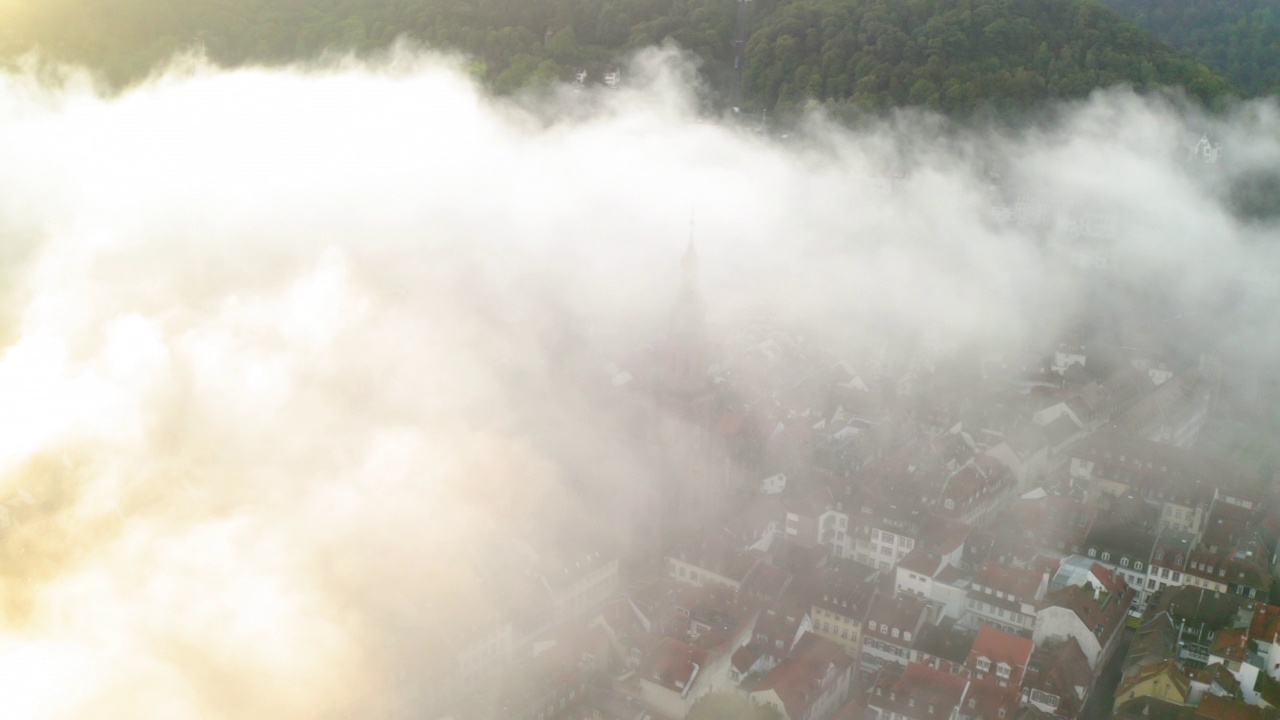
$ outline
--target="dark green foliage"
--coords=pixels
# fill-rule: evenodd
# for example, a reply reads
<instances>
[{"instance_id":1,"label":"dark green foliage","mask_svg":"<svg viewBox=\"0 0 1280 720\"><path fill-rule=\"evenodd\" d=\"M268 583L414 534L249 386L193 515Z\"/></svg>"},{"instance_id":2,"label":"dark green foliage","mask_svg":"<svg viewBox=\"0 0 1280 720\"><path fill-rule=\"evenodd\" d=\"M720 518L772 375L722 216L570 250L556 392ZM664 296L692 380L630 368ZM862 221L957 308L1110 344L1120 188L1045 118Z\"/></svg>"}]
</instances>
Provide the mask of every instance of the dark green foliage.
<instances>
[{"instance_id":1,"label":"dark green foliage","mask_svg":"<svg viewBox=\"0 0 1280 720\"><path fill-rule=\"evenodd\" d=\"M709 86L722 92L733 85L735 26L740 8L749 11L753 30L745 46L742 103L755 109L795 111L815 102L827 103L841 117L911 104L955 113L1019 111L1047 98L1079 98L1094 88L1127 82L1140 89L1178 84L1206 102L1231 91L1225 81L1191 59L1174 54L1156 40L1090 0L754 0L744 7L735 0L96 0L28 0L25 13L0 31L0 49L40 48L50 57L89 65L117 86L138 79L177 50L200 45L215 62L232 66L250 62L279 63L311 58L327 50L371 52L404 37L434 47L461 51L474 58L469 67L498 93L569 78L580 68L594 78L635 49L670 40L698 56Z\"/></svg>"},{"instance_id":2,"label":"dark green foliage","mask_svg":"<svg viewBox=\"0 0 1280 720\"><path fill-rule=\"evenodd\" d=\"M1254 95L1280 92L1280 6L1273 0L1102 0L1108 5L1180 50L1186 51L1208 66L1225 75L1240 88Z\"/></svg>"},{"instance_id":3,"label":"dark green foliage","mask_svg":"<svg viewBox=\"0 0 1280 720\"><path fill-rule=\"evenodd\" d=\"M1232 91L1228 83L1192 59L1181 56L1104 7L1081 0L797 0L760 25L749 43L745 83L748 94L766 107L822 102L848 103L871 112L905 104L964 114L988 107L1001 112L1023 110L1047 98L1081 98L1094 88L1126 83L1143 90L1162 85L1180 85L1202 101L1211 102Z\"/></svg>"}]
</instances>

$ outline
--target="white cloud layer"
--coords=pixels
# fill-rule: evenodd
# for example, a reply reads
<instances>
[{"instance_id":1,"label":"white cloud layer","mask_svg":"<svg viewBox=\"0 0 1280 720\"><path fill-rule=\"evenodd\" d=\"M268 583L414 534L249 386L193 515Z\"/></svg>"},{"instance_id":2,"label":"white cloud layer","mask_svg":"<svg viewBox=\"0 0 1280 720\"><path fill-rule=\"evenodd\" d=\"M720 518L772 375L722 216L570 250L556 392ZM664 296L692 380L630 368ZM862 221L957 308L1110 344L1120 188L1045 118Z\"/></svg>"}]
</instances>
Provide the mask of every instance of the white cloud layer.
<instances>
[{"instance_id":1,"label":"white cloud layer","mask_svg":"<svg viewBox=\"0 0 1280 720\"><path fill-rule=\"evenodd\" d=\"M531 514L562 518L576 506L555 459L528 432L533 416L583 413L556 372L552 341L567 326L608 350L642 345L665 317L692 208L712 320L768 314L851 347L889 334L951 348L1041 346L1104 285L1102 305L1141 315L1126 304L1157 291L1168 315L1214 311L1205 336L1261 352L1274 350L1275 225L1238 219L1227 190L1238 176L1280 170L1280 123L1274 103L1253 103L1217 119L1117 90L1059 110L1052 124L1017 132L960 131L910 114L853 133L815 121L783 143L701 117L680 58L656 52L637 61L638 85L618 93L570 93L518 102L487 98L446 60L401 49L381 62L305 69L220 71L192 62L114 98L100 98L75 79L54 89L25 76L0 76L0 611L0 697L8 718L216 718L347 717L396 706L397 674L412 663L390 648L429 645L436 600L472 583L469 555ZM1206 127L1225 145L1223 164L1189 164L1186 148ZM999 217L1019 198L1045 212L1034 233ZM1103 261L1118 269L1090 283L1073 267ZM592 444L626 454L621 438L583 437ZM1105 226L1100 238L1078 237L1082 220ZM991 186L988 169L1001 173L1004 199Z\"/></svg>"}]
</instances>

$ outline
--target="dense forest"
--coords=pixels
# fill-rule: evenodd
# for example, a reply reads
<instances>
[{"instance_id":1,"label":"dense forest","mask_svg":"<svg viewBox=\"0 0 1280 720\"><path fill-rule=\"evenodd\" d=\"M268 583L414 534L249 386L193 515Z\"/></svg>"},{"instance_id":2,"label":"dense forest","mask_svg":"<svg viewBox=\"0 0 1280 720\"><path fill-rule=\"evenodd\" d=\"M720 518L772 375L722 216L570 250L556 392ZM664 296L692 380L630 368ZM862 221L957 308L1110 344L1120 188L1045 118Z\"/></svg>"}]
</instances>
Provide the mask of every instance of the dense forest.
<instances>
[{"instance_id":1,"label":"dense forest","mask_svg":"<svg viewBox=\"0 0 1280 720\"><path fill-rule=\"evenodd\" d=\"M1273 0L1103 0L1108 5L1178 49L1185 51L1216 71L1224 74L1240 88L1252 94L1280 93L1280 6Z\"/></svg>"},{"instance_id":2,"label":"dense forest","mask_svg":"<svg viewBox=\"0 0 1280 720\"><path fill-rule=\"evenodd\" d=\"M994 103L998 109L1021 109L1047 98L1080 98L1094 88L1127 83L1143 89L1163 85L1179 85L1206 102L1230 92L1229 83L1193 60L1170 52L1163 44L1101 6L1077 0L797 0L761 24L751 38L745 86L766 105L795 103L804 99L845 100L873 110L892 105L920 105L955 113Z\"/></svg>"},{"instance_id":3,"label":"dense forest","mask_svg":"<svg viewBox=\"0 0 1280 720\"><path fill-rule=\"evenodd\" d=\"M0 31L0 50L10 56L37 47L50 58L88 65L116 86L137 80L176 51L201 46L213 61L232 66L250 62L278 63L313 57L327 50L370 52L387 46L400 37L467 54L472 71L498 93L565 80L584 69L592 79L639 48L670 40L697 56L719 103L727 102L741 71L741 96L732 100L755 110L792 111L816 103L854 112L877 112L896 106L919 105L959 114L983 108L1017 112L1045 99L1082 97L1094 88L1125 82L1141 89L1172 84L1209 103L1233 91L1228 82L1188 56L1177 54L1109 9L1088 0L753 0L745 5L735 0L98 0L15 0L20 9Z\"/></svg>"}]
</instances>

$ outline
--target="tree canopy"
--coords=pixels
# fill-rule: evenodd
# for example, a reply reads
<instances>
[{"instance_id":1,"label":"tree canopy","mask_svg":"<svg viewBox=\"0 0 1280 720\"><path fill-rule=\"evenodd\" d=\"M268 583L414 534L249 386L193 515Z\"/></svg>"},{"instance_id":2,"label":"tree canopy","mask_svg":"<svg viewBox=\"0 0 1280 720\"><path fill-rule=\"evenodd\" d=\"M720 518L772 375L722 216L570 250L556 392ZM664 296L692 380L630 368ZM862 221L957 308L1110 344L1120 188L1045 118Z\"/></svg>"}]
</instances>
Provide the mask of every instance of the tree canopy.
<instances>
[{"instance_id":1,"label":"tree canopy","mask_svg":"<svg viewBox=\"0 0 1280 720\"><path fill-rule=\"evenodd\" d=\"M1178 49L1187 52L1209 67L1225 75L1240 88L1252 94L1280 93L1280 7L1272 0L1103 0L1103 2Z\"/></svg>"},{"instance_id":2,"label":"tree canopy","mask_svg":"<svg viewBox=\"0 0 1280 720\"><path fill-rule=\"evenodd\" d=\"M977 109L1018 110L1049 98L1080 98L1095 88L1126 82L1140 89L1176 84L1207 103L1232 91L1229 83L1189 56L1179 55L1114 12L1090 0L753 0L744 4L734 0L99 0L10 0L17 5L0 31L0 53L13 54L36 48L52 59L88 65L117 86L140 78L176 51L199 46L219 64L280 63L311 58L326 50L367 52L386 47L400 37L471 56L470 69L497 93L570 78L583 69L594 79L636 49L670 40L697 56L710 87L724 93L742 69L742 104L758 110L796 109L818 101L873 112L909 104L960 114Z\"/></svg>"}]
</instances>

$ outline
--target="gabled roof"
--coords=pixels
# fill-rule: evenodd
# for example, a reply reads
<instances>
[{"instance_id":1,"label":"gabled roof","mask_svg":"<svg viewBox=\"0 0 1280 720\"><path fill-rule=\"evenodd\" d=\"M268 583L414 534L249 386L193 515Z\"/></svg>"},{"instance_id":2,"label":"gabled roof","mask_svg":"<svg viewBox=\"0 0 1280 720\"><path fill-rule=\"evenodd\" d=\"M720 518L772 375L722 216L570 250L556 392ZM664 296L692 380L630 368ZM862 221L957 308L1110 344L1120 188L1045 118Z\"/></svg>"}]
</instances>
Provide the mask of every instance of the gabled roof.
<instances>
[{"instance_id":1,"label":"gabled roof","mask_svg":"<svg viewBox=\"0 0 1280 720\"><path fill-rule=\"evenodd\" d=\"M639 674L641 679L653 682L670 690L683 693L690 682L696 682L694 675L695 666L705 668L709 655L707 651L672 638L663 638L644 661Z\"/></svg>"},{"instance_id":2,"label":"gabled roof","mask_svg":"<svg viewBox=\"0 0 1280 720\"><path fill-rule=\"evenodd\" d=\"M752 690L774 690L782 701L788 717L795 718L804 717L811 705L826 693L837 691L834 686L841 676L849 672L854 659L837 643L813 633L806 633L797 643L792 654L777 664Z\"/></svg>"},{"instance_id":3,"label":"gabled roof","mask_svg":"<svg viewBox=\"0 0 1280 720\"><path fill-rule=\"evenodd\" d=\"M1034 650L1034 643L1031 639L1009 633L984 624L979 629L974 639L966 664L975 674L975 678L979 674L978 665L979 660L985 658L990 664L990 668L986 671L988 679L996 677L996 668L1002 663L1010 667L1010 676L1007 681L1015 687L1020 686L1027 665Z\"/></svg>"},{"instance_id":4,"label":"gabled roof","mask_svg":"<svg viewBox=\"0 0 1280 720\"><path fill-rule=\"evenodd\" d=\"M1239 701L1227 698L1206 694L1193 713L1189 715L1189 720L1273 720L1280 716L1275 710L1265 710L1261 707L1251 706Z\"/></svg>"},{"instance_id":5,"label":"gabled roof","mask_svg":"<svg viewBox=\"0 0 1280 720\"><path fill-rule=\"evenodd\" d=\"M1056 641L1045 644L1034 653L1023 683L1023 688L1031 688L1059 697L1058 711L1065 717L1076 717L1082 703L1080 693L1086 691L1092 682L1093 674L1088 660L1076 639L1072 637L1064 641Z\"/></svg>"},{"instance_id":6,"label":"gabled roof","mask_svg":"<svg viewBox=\"0 0 1280 720\"><path fill-rule=\"evenodd\" d=\"M1162 663L1157 663L1143 668L1137 673L1123 679L1116 690L1116 696L1120 697L1136 686L1153 678L1163 676L1178 690L1183 698L1187 697L1190 687L1190 681L1187 675L1171 657Z\"/></svg>"},{"instance_id":7,"label":"gabled roof","mask_svg":"<svg viewBox=\"0 0 1280 720\"><path fill-rule=\"evenodd\" d=\"M1037 599L1037 592L1044 575L1033 570L992 563L987 563L976 571L972 579L973 584L999 591L1023 601L1033 601Z\"/></svg>"},{"instance_id":8,"label":"gabled roof","mask_svg":"<svg viewBox=\"0 0 1280 720\"><path fill-rule=\"evenodd\" d=\"M867 700L868 706L899 714L919 720L947 720L960 704L969 683L968 679L916 663L911 663L904 669L897 663L884 667L877 676Z\"/></svg>"},{"instance_id":9,"label":"gabled roof","mask_svg":"<svg viewBox=\"0 0 1280 720\"><path fill-rule=\"evenodd\" d=\"M984 720L998 720L998 718L1012 718L1020 703L1020 691L1017 685L1002 687L989 678L985 680L974 680L970 682L963 699L961 713L967 717Z\"/></svg>"}]
</instances>

